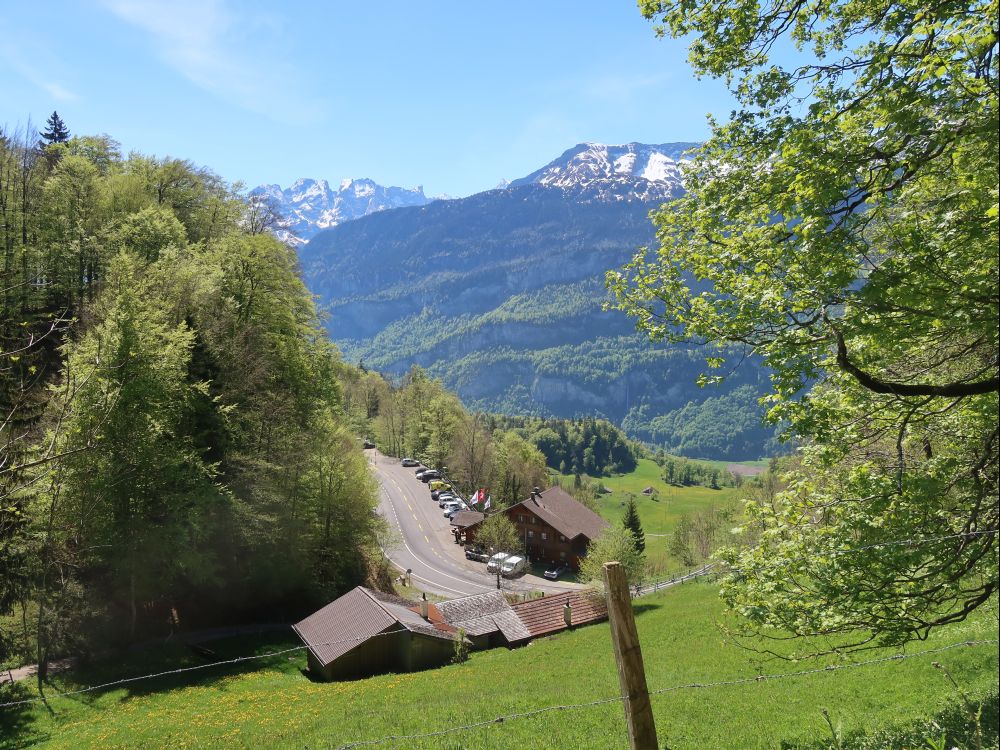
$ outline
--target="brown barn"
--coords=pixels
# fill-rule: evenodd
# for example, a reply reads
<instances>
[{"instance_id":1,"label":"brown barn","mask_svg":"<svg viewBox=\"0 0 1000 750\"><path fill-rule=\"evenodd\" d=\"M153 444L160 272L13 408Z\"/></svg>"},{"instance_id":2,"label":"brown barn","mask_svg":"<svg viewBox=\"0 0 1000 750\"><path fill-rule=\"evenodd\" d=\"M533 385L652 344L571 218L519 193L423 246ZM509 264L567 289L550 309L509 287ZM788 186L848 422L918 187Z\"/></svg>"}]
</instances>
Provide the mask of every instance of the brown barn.
<instances>
[{"instance_id":1,"label":"brown barn","mask_svg":"<svg viewBox=\"0 0 1000 750\"><path fill-rule=\"evenodd\" d=\"M536 488L528 499L503 511L519 531L529 560L547 565L556 562L566 562L575 570L579 570L579 560L585 556L588 543L600 535L609 523L582 504L560 487L556 486L541 492ZM466 541L473 541L476 526L465 527Z\"/></svg>"},{"instance_id":2,"label":"brown barn","mask_svg":"<svg viewBox=\"0 0 1000 750\"><path fill-rule=\"evenodd\" d=\"M357 678L385 672L405 672L439 666L448 662L453 655L457 629L447 623L435 605L428 602L416 602L358 586L292 627L308 648L309 671L326 680Z\"/></svg>"}]
</instances>

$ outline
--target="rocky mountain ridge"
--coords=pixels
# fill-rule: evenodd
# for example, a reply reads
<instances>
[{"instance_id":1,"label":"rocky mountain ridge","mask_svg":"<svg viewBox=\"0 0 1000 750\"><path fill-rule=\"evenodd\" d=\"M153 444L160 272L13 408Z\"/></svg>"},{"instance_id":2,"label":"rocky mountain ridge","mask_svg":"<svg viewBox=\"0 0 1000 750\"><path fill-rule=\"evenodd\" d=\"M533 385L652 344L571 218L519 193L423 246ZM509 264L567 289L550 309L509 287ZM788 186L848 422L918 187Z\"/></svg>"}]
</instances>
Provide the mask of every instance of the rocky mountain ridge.
<instances>
[{"instance_id":1,"label":"rocky mountain ridge","mask_svg":"<svg viewBox=\"0 0 1000 750\"><path fill-rule=\"evenodd\" d=\"M337 189L333 189L327 181L302 177L286 189L276 184L262 185L251 191L251 195L264 196L285 219L286 225L275 233L279 239L293 246L302 246L318 232L370 214L394 208L425 205L434 199L426 197L421 186L411 189L396 187L386 187L366 178L343 180Z\"/></svg>"},{"instance_id":2,"label":"rocky mountain ridge","mask_svg":"<svg viewBox=\"0 0 1000 750\"><path fill-rule=\"evenodd\" d=\"M612 201L664 202L683 194L683 168L686 152L699 144L687 142L656 144L633 143L614 145L587 142L576 145L543 167L522 178L513 181L501 180L496 190L508 190L531 184L560 189L578 201ZM287 188L274 184L258 186L250 194L265 196L287 221L287 226L276 233L284 242L300 247L321 231L383 210L424 205L441 198L428 198L421 188L384 187L367 178L343 180L336 190L324 179L301 178Z\"/></svg>"}]
</instances>

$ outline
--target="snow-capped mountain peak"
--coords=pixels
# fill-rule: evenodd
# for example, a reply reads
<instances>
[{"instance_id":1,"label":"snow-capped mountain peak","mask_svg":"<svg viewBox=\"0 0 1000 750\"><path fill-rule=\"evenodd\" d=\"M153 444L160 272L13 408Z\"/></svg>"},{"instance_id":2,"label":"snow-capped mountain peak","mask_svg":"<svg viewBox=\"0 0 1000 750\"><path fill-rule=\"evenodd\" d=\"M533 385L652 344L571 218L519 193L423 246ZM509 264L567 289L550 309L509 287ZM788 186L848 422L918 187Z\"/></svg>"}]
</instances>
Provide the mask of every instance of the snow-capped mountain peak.
<instances>
[{"instance_id":1,"label":"snow-capped mountain peak","mask_svg":"<svg viewBox=\"0 0 1000 750\"><path fill-rule=\"evenodd\" d=\"M695 143L640 144L636 143L613 145L588 142L578 144L544 167L523 178L510 183L511 187L528 184L537 184L560 188L590 200L666 200L683 193L683 169L686 151L699 145Z\"/></svg>"},{"instance_id":2,"label":"snow-capped mountain peak","mask_svg":"<svg viewBox=\"0 0 1000 750\"><path fill-rule=\"evenodd\" d=\"M419 206L430 202L420 187L409 189L397 187L384 187L367 178L349 178L341 181L337 190L332 189L325 179L300 178L284 190L278 185L263 185L253 190L251 194L265 196L285 218L289 226L276 232L279 239L296 246L304 244L319 231L378 211L405 206Z\"/></svg>"}]
</instances>

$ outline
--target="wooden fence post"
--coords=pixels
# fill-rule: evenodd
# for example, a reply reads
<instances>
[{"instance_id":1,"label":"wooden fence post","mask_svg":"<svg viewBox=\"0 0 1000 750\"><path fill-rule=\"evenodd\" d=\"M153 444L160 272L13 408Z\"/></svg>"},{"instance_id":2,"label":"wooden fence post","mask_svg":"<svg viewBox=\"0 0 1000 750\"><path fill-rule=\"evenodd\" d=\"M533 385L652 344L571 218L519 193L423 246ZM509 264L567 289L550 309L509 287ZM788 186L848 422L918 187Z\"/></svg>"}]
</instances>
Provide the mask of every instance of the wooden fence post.
<instances>
[{"instance_id":1,"label":"wooden fence post","mask_svg":"<svg viewBox=\"0 0 1000 750\"><path fill-rule=\"evenodd\" d=\"M608 562L603 565L610 625L622 693L625 697L624 704L631 750L657 750L657 741L652 710L645 677L640 646L636 629L625 571L619 562Z\"/></svg>"}]
</instances>

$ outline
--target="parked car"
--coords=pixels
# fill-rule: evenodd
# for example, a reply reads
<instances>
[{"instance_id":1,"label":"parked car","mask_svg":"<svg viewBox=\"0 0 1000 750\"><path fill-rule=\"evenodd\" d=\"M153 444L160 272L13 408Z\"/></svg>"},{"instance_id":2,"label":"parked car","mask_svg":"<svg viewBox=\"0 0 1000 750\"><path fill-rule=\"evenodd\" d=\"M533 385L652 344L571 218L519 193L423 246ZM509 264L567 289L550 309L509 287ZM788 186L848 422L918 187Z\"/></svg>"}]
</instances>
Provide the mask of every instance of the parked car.
<instances>
[{"instance_id":1,"label":"parked car","mask_svg":"<svg viewBox=\"0 0 1000 750\"><path fill-rule=\"evenodd\" d=\"M417 479L421 478L422 474L428 471L430 471L430 469L424 467L420 467L415 470L415 475Z\"/></svg>"},{"instance_id":2,"label":"parked car","mask_svg":"<svg viewBox=\"0 0 1000 750\"><path fill-rule=\"evenodd\" d=\"M510 556L503 561L501 567L501 574L505 577L511 577L523 573L528 563L524 557L516 556Z\"/></svg>"},{"instance_id":3,"label":"parked car","mask_svg":"<svg viewBox=\"0 0 1000 750\"><path fill-rule=\"evenodd\" d=\"M429 486L432 491L436 490L440 490L451 489L452 485L448 483L443 480L432 480L429 485Z\"/></svg>"},{"instance_id":4,"label":"parked car","mask_svg":"<svg viewBox=\"0 0 1000 750\"><path fill-rule=\"evenodd\" d=\"M567 563L563 562L555 563L544 572L544 577L551 580L557 580L562 575L567 572L569 568Z\"/></svg>"},{"instance_id":5,"label":"parked car","mask_svg":"<svg viewBox=\"0 0 1000 750\"><path fill-rule=\"evenodd\" d=\"M427 483L434 479L439 479L442 477L438 471L432 469L421 473L419 476L420 481Z\"/></svg>"},{"instance_id":6,"label":"parked car","mask_svg":"<svg viewBox=\"0 0 1000 750\"><path fill-rule=\"evenodd\" d=\"M439 507L444 507L444 504L448 502L457 501L458 499L455 495L449 492L450 493L439 493L437 500Z\"/></svg>"},{"instance_id":7,"label":"parked car","mask_svg":"<svg viewBox=\"0 0 1000 750\"><path fill-rule=\"evenodd\" d=\"M506 558L510 557L509 553L499 552L490 557L487 563L487 571L491 573L495 573Z\"/></svg>"},{"instance_id":8,"label":"parked car","mask_svg":"<svg viewBox=\"0 0 1000 750\"><path fill-rule=\"evenodd\" d=\"M401 461L401 466L406 467L414 467L421 466L419 462L412 458L403 458Z\"/></svg>"},{"instance_id":9,"label":"parked car","mask_svg":"<svg viewBox=\"0 0 1000 750\"><path fill-rule=\"evenodd\" d=\"M487 562L490 558L489 554L479 546L468 546L465 550L465 555L467 559L480 562Z\"/></svg>"},{"instance_id":10,"label":"parked car","mask_svg":"<svg viewBox=\"0 0 1000 750\"><path fill-rule=\"evenodd\" d=\"M444 510L443 515L449 518L456 512L461 509L461 504L456 501L449 501L442 506Z\"/></svg>"}]
</instances>

